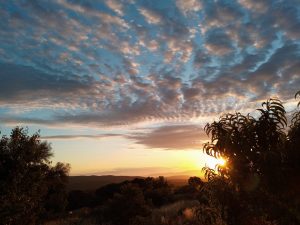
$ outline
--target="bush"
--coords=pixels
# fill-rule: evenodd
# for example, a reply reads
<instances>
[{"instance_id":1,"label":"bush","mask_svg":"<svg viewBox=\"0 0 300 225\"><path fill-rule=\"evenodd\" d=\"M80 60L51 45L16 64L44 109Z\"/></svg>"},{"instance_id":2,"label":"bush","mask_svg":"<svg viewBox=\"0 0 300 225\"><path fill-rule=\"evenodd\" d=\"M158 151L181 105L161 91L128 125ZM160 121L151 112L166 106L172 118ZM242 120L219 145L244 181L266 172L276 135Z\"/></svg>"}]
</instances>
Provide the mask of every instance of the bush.
<instances>
[{"instance_id":1,"label":"bush","mask_svg":"<svg viewBox=\"0 0 300 225\"><path fill-rule=\"evenodd\" d=\"M69 170L69 165L58 163L55 167L51 166L50 157L52 156L51 147L47 142L41 141L38 133L29 136L27 130L18 127L13 129L9 137L3 135L0 141L0 212L1 224L34 224L43 214L45 217L45 212L59 212L63 210L66 205L66 193L65 188Z\"/></svg>"}]
</instances>

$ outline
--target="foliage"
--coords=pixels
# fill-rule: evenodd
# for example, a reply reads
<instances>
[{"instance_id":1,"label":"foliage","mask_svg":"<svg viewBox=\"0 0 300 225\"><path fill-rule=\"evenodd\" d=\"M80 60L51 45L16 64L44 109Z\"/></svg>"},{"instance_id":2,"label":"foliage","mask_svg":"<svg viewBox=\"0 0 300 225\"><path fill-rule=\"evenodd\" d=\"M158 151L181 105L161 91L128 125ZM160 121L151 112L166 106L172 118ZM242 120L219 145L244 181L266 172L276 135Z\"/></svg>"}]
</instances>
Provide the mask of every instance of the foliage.
<instances>
[{"instance_id":1,"label":"foliage","mask_svg":"<svg viewBox=\"0 0 300 225\"><path fill-rule=\"evenodd\" d=\"M222 217L232 224L242 224L254 217L253 224L300 224L299 196L300 198L299 187L297 190L299 176L298 171L300 163L300 114L299 110L294 113L289 127L284 107L282 103L279 99L271 99L261 104L263 108L257 109L259 115L255 117L238 113L233 114L229 113L220 117L220 120L206 125L205 130L207 134L211 136L211 141L205 144L203 151L209 155L217 158L221 157L227 160L226 164L222 166L219 165L216 170L206 167L203 170L208 181L207 187L217 181L228 182L227 189L224 193L224 184L217 185L204 195L214 199L214 202L220 203L221 207L225 206L226 213L230 215L230 209L235 209L234 213L227 217ZM224 201L224 196L232 196L230 198ZM231 218L237 218L234 221L227 220ZM300 96L300 91L294 97ZM229 202L233 203L227 207Z\"/></svg>"},{"instance_id":2,"label":"foliage","mask_svg":"<svg viewBox=\"0 0 300 225\"><path fill-rule=\"evenodd\" d=\"M287 137L284 131L287 125L286 113L281 101L277 99L271 99L261 104L263 108L257 109L260 115L257 119L249 115L243 115L240 113L233 114L229 113L222 116L219 121L206 125L205 130L208 135L211 135L211 141L204 146L204 150L207 154L217 158L221 157L227 160L226 166L219 167L217 172L221 175L231 179L236 184L241 188L247 178L257 175L270 186L272 182L276 181L280 176L281 169L285 158L287 157L285 148Z\"/></svg>"},{"instance_id":3,"label":"foliage","mask_svg":"<svg viewBox=\"0 0 300 225\"><path fill-rule=\"evenodd\" d=\"M55 167L51 166L50 157L52 156L51 147L47 142L41 141L38 133L29 136L28 131L22 128L16 127L11 133L9 137L3 135L0 141L0 212L1 224L34 224L40 215L47 215L51 212L61 212L66 204L66 194L65 187L69 170L69 166L58 162Z\"/></svg>"},{"instance_id":4,"label":"foliage","mask_svg":"<svg viewBox=\"0 0 300 225\"><path fill-rule=\"evenodd\" d=\"M129 224L138 216L142 217L147 216L150 212L150 210L146 203L146 201L142 191L139 187L133 184L126 184L121 187L120 193L116 193L106 204L104 212L104 219L111 222L116 225L124 225Z\"/></svg>"},{"instance_id":5,"label":"foliage","mask_svg":"<svg viewBox=\"0 0 300 225\"><path fill-rule=\"evenodd\" d=\"M96 196L91 192L84 191L80 190L73 190L68 193L68 199L67 197L68 202L67 209L71 211L79 209L85 207L90 207L94 206L96 201L99 201ZM108 199L107 197L106 201ZM102 201L101 202L102 204Z\"/></svg>"},{"instance_id":6,"label":"foliage","mask_svg":"<svg viewBox=\"0 0 300 225\"><path fill-rule=\"evenodd\" d=\"M298 172L298 171L300 167L300 148L299 150L300 142L300 110L297 110L292 116L290 128L288 132L288 139L287 143L288 159L287 159L290 171L291 172ZM300 91L296 93L295 98L300 97ZM298 107L300 107L300 100L298 103Z\"/></svg>"},{"instance_id":7,"label":"foliage","mask_svg":"<svg viewBox=\"0 0 300 225\"><path fill-rule=\"evenodd\" d=\"M197 177L193 176L195 177L190 177L188 180L189 187L190 186L194 188L194 189L199 190L204 186L204 182L200 179L202 178Z\"/></svg>"}]
</instances>

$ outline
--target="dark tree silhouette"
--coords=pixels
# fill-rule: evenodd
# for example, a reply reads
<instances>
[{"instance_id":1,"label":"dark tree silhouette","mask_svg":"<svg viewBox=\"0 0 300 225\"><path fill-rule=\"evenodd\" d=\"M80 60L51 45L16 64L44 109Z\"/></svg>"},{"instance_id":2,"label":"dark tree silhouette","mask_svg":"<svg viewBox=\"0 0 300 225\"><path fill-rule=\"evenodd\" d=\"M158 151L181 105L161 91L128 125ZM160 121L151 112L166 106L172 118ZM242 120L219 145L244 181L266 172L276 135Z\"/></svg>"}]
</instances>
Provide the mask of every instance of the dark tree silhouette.
<instances>
[{"instance_id":1,"label":"dark tree silhouette","mask_svg":"<svg viewBox=\"0 0 300 225\"><path fill-rule=\"evenodd\" d=\"M270 99L262 104L262 108L257 109L258 116L243 115L240 113L231 114L231 113L221 116L219 120L205 126L205 130L212 140L204 145L203 151L209 155L217 158L220 157L224 158L227 162L226 164L217 166L216 170L208 167L202 168L208 181L203 190L207 192L204 196L210 196L217 203L210 204L211 201L207 201L209 205L215 205L221 209L222 218L227 220L228 222L233 219L229 224L241 224L242 221L248 221L254 217L259 224L265 224L261 221L276 221L280 224L300 224L299 204L300 194L299 190L300 148L300 112L298 109L292 116L290 127L287 126L288 123L285 110L281 101L277 99ZM300 97L300 91L296 93L295 98ZM233 213L226 209L234 209ZM225 214L232 215L226 218ZM263 217L268 214L268 218ZM300 101L297 106L300 107Z\"/></svg>"},{"instance_id":2,"label":"dark tree silhouette","mask_svg":"<svg viewBox=\"0 0 300 225\"><path fill-rule=\"evenodd\" d=\"M120 193L116 193L105 205L104 216L104 220L109 221L113 224L118 225L128 225L133 223L134 219L139 216L143 217L149 215L150 209L146 202L145 198L141 189L136 185L128 183L130 184L124 184L120 189Z\"/></svg>"},{"instance_id":3,"label":"dark tree silhouette","mask_svg":"<svg viewBox=\"0 0 300 225\"><path fill-rule=\"evenodd\" d=\"M68 181L69 167L69 166L59 162L54 166L49 168L45 182L46 182L47 188L47 195L45 196L44 205L44 211L43 215L48 217L64 211L68 204L68 194L66 189L66 185Z\"/></svg>"},{"instance_id":4,"label":"dark tree silhouette","mask_svg":"<svg viewBox=\"0 0 300 225\"><path fill-rule=\"evenodd\" d=\"M22 128L16 127L9 136L2 136L0 143L0 212L1 224L35 224L39 217L47 210L48 212L52 210L56 212L62 210L66 204L65 199L66 196L65 187L69 170L69 165L59 163L52 168L50 158L52 156L51 147L46 141L41 141L38 133L33 134L32 136L28 135L28 131Z\"/></svg>"},{"instance_id":5,"label":"dark tree silhouette","mask_svg":"<svg viewBox=\"0 0 300 225\"><path fill-rule=\"evenodd\" d=\"M80 190L73 190L69 192L68 197L68 210L74 210L85 207L91 207L95 201L95 197L94 197L93 193Z\"/></svg>"},{"instance_id":6,"label":"dark tree silhouette","mask_svg":"<svg viewBox=\"0 0 300 225\"><path fill-rule=\"evenodd\" d=\"M201 179L202 178L197 177L193 176L195 177L190 177L188 180L188 184L194 188L194 189L198 190L203 187L204 183Z\"/></svg>"},{"instance_id":7,"label":"dark tree silhouette","mask_svg":"<svg viewBox=\"0 0 300 225\"><path fill-rule=\"evenodd\" d=\"M113 197L113 196L115 193L119 193L122 185L124 184L122 183L118 184L114 183L111 183L99 188L95 191L95 193L97 200L98 203L102 203Z\"/></svg>"},{"instance_id":8,"label":"dark tree silhouette","mask_svg":"<svg viewBox=\"0 0 300 225\"><path fill-rule=\"evenodd\" d=\"M300 109L293 114L290 127L288 134L288 142L287 151L288 156L287 159L290 171L290 172L294 172L298 173L299 172L300 164L300 118ZM300 91L296 93L295 98L300 97ZM297 106L300 107L300 101L299 101Z\"/></svg>"},{"instance_id":9,"label":"dark tree silhouette","mask_svg":"<svg viewBox=\"0 0 300 225\"><path fill-rule=\"evenodd\" d=\"M262 109L257 109L261 115L257 118L248 115L243 115L240 113L222 115L218 122L214 122L206 125L205 130L208 135L211 135L211 141L205 145L203 150L209 155L217 158L221 157L225 158L228 162L225 166L219 166L217 169L220 175L230 178L235 183L239 185L245 182L245 178L251 177L255 174L265 178L269 178L273 175L278 175L277 171L281 166L285 153L284 148L286 140L286 134L283 132L287 125L287 121L284 108L281 101L277 99L271 99L262 104ZM207 174L213 175L213 171L208 171Z\"/></svg>"}]
</instances>

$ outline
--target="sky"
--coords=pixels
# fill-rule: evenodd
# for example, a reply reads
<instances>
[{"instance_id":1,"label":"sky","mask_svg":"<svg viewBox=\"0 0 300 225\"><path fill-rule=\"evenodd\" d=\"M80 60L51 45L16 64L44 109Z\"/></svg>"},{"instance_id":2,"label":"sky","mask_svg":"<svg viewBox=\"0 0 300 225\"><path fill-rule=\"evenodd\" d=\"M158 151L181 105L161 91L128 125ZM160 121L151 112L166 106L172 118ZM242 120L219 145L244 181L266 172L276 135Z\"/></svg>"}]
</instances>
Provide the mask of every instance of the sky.
<instances>
[{"instance_id":1,"label":"sky","mask_svg":"<svg viewBox=\"0 0 300 225\"><path fill-rule=\"evenodd\" d=\"M199 175L204 165L213 162L202 151L203 143L209 140L203 129L204 125L217 119L224 113L233 112L254 113L263 101L271 97L281 98L289 114L297 106L293 96L300 88L300 0L294 0L98 0L8 1L0 0L0 134L8 134L16 126L26 126L31 133L40 130L41 137L51 143L54 154L53 162L61 161L72 164L71 175L105 174L124 175L176 175L180 174Z\"/></svg>"}]
</instances>

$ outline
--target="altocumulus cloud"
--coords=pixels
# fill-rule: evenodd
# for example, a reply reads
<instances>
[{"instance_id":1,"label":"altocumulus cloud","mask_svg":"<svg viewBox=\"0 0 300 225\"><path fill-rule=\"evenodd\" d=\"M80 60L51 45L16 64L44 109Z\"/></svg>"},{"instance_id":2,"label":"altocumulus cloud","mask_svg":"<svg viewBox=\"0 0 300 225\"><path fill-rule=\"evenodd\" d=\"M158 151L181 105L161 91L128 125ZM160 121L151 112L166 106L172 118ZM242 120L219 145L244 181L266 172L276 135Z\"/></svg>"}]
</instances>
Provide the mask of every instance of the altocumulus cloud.
<instances>
[{"instance_id":1,"label":"altocumulus cloud","mask_svg":"<svg viewBox=\"0 0 300 225\"><path fill-rule=\"evenodd\" d=\"M120 1L114 0L81 2L64 0L52 1L2 2L0 9L0 98L2 114L0 120L5 123L15 123L22 122L48 125L59 124L76 124L87 126L129 125L145 121L151 122L164 121L172 122L187 121L209 115L215 117L224 112L234 110L243 110L274 94L287 102L300 87L299 43L300 35L300 5L298 0L277 1L273 0L259 1L249 0L215 1L189 0L165 1ZM174 136L188 134L195 137L191 127L162 127L150 133L130 136L138 142L149 146L151 142L161 143L156 147L173 148L157 136L167 131ZM177 144L183 148L195 146L188 138ZM36 113L42 110L47 110L46 114Z\"/></svg>"}]
</instances>

